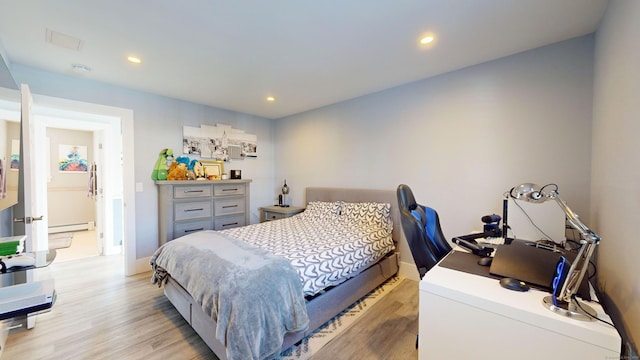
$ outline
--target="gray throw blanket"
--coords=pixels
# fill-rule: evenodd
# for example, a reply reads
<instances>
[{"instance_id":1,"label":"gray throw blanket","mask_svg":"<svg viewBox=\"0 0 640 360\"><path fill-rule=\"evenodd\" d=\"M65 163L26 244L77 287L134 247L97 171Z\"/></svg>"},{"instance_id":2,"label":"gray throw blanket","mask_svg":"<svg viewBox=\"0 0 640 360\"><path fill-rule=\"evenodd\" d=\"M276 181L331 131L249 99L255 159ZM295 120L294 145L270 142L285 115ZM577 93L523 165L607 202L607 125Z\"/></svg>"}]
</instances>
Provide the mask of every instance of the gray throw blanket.
<instances>
[{"instance_id":1,"label":"gray throw blanket","mask_svg":"<svg viewBox=\"0 0 640 360\"><path fill-rule=\"evenodd\" d=\"M168 274L186 289L208 315L217 322L216 339L225 345L228 359L265 359L279 356L285 333L306 329L309 323L300 279L296 271L288 261L258 248L214 231L202 231L173 240L160 247L151 258L151 264L154 271L152 281L160 286Z\"/></svg>"}]
</instances>

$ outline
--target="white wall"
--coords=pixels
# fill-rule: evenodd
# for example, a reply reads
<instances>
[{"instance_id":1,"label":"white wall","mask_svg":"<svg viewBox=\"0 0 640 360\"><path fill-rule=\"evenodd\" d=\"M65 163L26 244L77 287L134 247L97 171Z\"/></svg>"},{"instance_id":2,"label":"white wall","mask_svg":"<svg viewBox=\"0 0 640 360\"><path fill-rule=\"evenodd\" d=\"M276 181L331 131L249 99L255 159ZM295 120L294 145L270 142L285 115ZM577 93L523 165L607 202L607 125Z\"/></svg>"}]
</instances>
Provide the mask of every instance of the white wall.
<instances>
[{"instance_id":1,"label":"white wall","mask_svg":"<svg viewBox=\"0 0 640 360\"><path fill-rule=\"evenodd\" d=\"M142 183L143 191L136 193L136 258L141 259L151 255L158 247L157 190L151 178L152 169L161 150L165 148L172 148L179 156L182 148L182 129L183 125L196 126L203 124L215 125L219 122L258 136L258 157L226 163L226 169L241 169L243 178L252 179L251 190L251 222L259 222L258 207L272 204L274 181L273 125L271 120L245 114L205 106L70 76L55 74L23 66L19 64L13 64L11 70L16 82L29 84L32 94L44 95L134 110L135 173L125 176L134 176L136 182Z\"/></svg>"},{"instance_id":2,"label":"white wall","mask_svg":"<svg viewBox=\"0 0 640 360\"><path fill-rule=\"evenodd\" d=\"M501 214L503 193L522 182L557 183L563 197L577 213L588 218L589 210L593 36L585 36L479 65L279 120L276 124L276 181L286 178L291 190L291 200L295 206L304 202L304 188L308 186L328 186L359 187L395 190L400 183L408 184L419 201L438 210L446 238L482 229L481 216L493 213ZM407 246L401 248L403 262L413 262Z\"/></svg>"},{"instance_id":3,"label":"white wall","mask_svg":"<svg viewBox=\"0 0 640 360\"><path fill-rule=\"evenodd\" d=\"M592 223L598 230L602 238L599 251L598 266L598 284L608 299L613 302L611 310L618 313L622 328L631 338L637 347L640 341L640 264L638 260L640 253L640 241L638 237L638 222L640 211L640 169L638 157L640 150L640 54L637 43L640 36L640 0L612 0L609 4L596 37L593 121L592 200Z\"/></svg>"}]
</instances>

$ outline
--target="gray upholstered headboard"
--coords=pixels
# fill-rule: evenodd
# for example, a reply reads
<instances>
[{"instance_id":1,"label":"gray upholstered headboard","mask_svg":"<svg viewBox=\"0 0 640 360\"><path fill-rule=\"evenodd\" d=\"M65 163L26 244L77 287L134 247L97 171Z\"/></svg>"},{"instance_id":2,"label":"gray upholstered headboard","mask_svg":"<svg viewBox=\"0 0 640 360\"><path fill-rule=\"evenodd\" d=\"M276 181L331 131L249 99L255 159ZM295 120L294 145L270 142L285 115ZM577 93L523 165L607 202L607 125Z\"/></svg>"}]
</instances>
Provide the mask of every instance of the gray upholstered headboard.
<instances>
[{"instance_id":1,"label":"gray upholstered headboard","mask_svg":"<svg viewBox=\"0 0 640 360\"><path fill-rule=\"evenodd\" d=\"M341 200L347 202L370 202L389 203L391 206L391 215L393 223L393 230L392 237L397 245L400 243L401 233L401 225L396 192L395 190L379 190L361 189L339 188L313 187L308 187L306 190L306 203L313 201L337 201Z\"/></svg>"}]
</instances>

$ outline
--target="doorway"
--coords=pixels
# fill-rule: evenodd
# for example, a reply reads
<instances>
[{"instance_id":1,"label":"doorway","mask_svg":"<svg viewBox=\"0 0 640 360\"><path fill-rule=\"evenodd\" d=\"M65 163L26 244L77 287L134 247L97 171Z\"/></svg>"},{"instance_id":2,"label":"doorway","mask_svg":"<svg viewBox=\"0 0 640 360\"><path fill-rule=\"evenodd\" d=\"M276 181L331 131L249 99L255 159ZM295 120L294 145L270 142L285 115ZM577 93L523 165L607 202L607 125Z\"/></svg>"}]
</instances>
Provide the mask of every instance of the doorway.
<instances>
[{"instance_id":1,"label":"doorway","mask_svg":"<svg viewBox=\"0 0 640 360\"><path fill-rule=\"evenodd\" d=\"M121 136L111 138L103 136L104 131L111 132L112 124L97 123L91 120L74 120L35 116L45 127L45 139L34 139L46 143L45 148L50 151L45 156L35 161L45 161L47 187L48 231L49 248L57 251L56 262L74 260L102 255L121 254L122 232L122 209L115 208L113 212L104 210L105 203L113 203L112 199L104 200L104 194L114 194L121 200L122 188L103 189L104 184L114 187L114 182L105 181L104 176L121 176L120 154L110 154L115 158L103 157L102 148L112 149L116 146L105 141L121 142ZM105 167L103 162L111 162L112 173L107 174L102 171ZM109 231L110 237L105 237L105 229L120 229L116 231Z\"/></svg>"},{"instance_id":2,"label":"doorway","mask_svg":"<svg viewBox=\"0 0 640 360\"><path fill-rule=\"evenodd\" d=\"M43 182L54 179L54 174L64 177L63 186L58 180L56 188L63 189L62 194L51 191L54 187L48 186L47 199L56 198L58 204L49 204L48 209L58 212L49 216L49 233L58 233L65 230L71 236L71 247L73 247L73 236L78 240L75 245L85 245L80 250L86 252L94 245L98 254L86 253L87 256L121 254L123 238L123 183L121 118L77 112L71 112L52 114L48 108L34 109L33 122L37 127L43 127L46 131L36 131L35 142L48 144L49 154L34 160L54 163L35 165L39 168L45 168L54 173L36 179ZM59 162L69 157L68 153L84 161L85 168L77 172L72 171L68 173L60 169ZM89 194L89 178L94 175L95 187ZM75 176L85 176L78 185ZM76 208L83 205L87 208L83 211ZM94 164L97 171L91 173ZM62 256L67 251L61 249ZM75 206L68 206L69 202ZM50 223L55 219L57 223Z\"/></svg>"},{"instance_id":3,"label":"doorway","mask_svg":"<svg viewBox=\"0 0 640 360\"><path fill-rule=\"evenodd\" d=\"M92 131L102 145L98 158L102 157L103 174L112 174L108 176L102 176L102 199L104 203L97 207L99 211L105 212L104 216L97 215L105 220L95 225L104 227L98 231L104 239L112 239L104 243L105 254L120 253L124 254L124 275L132 275L147 270L149 261L136 259L135 230L135 178L131 176L125 179L123 174L134 174L133 137L133 110L131 110L33 94L32 117L38 120L37 125L41 129L35 133L44 134L44 125L55 127L60 125L60 120L64 119L65 127L72 126L77 129ZM20 98L19 91L0 88L0 97L9 101ZM121 220L109 224L107 219L115 217ZM4 112L16 112L15 108L11 107ZM15 118L20 119L18 108ZM118 177L115 169L121 169Z\"/></svg>"}]
</instances>

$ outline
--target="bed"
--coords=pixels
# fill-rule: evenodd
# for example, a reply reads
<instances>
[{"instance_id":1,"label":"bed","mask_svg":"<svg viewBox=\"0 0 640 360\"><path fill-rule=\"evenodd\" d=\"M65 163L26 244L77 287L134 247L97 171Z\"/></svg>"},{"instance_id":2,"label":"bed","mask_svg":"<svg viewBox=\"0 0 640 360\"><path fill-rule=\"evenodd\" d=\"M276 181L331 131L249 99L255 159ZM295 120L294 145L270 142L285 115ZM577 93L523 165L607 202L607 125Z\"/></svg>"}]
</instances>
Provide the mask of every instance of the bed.
<instances>
[{"instance_id":1,"label":"bed","mask_svg":"<svg viewBox=\"0 0 640 360\"><path fill-rule=\"evenodd\" d=\"M153 280L164 287L165 295L183 317L220 359L271 358L294 345L337 314L397 273L399 266L399 254L396 250L401 230L395 191L312 187L306 189L307 211L289 218L229 230L199 233L173 240L163 246L152 256ZM286 249L280 243L278 236L287 237L305 237L304 230L294 233L319 211L336 213L336 220L362 212L364 204L367 210L381 210L384 217L364 215L374 223L364 229L352 230L352 225L333 224L314 231L319 234L312 247L325 248L320 242L322 237L337 237L336 232L347 232L351 238L353 232L366 232L368 237L379 238L375 243L367 243L366 250L350 244L306 257L323 260L316 264L297 264L307 249L302 245L294 251ZM178 256L168 255L164 247L189 248L189 261L177 260ZM207 277L216 272L227 272L231 280L193 280ZM263 349L254 344L264 341L271 347L277 347L277 351L266 356ZM212 292L204 294L194 285L203 282L216 284L206 288ZM242 258L249 268L238 268L228 262ZM194 263L207 253L207 259L216 258L211 264ZM247 334L263 323L275 329L261 329L256 334ZM231 328L233 321L251 326L237 330ZM205 250L194 250L192 244L200 244ZM269 335L270 330L280 331L283 335ZM241 281L251 281L251 286L242 286ZM357 263L350 261L355 257L365 259ZM305 277L303 273L311 274L312 281ZM232 251L240 247L241 254ZM260 341L255 341L257 335L262 337ZM331 259L326 258L328 253L332 254ZM224 288L235 281L234 286Z\"/></svg>"}]
</instances>

